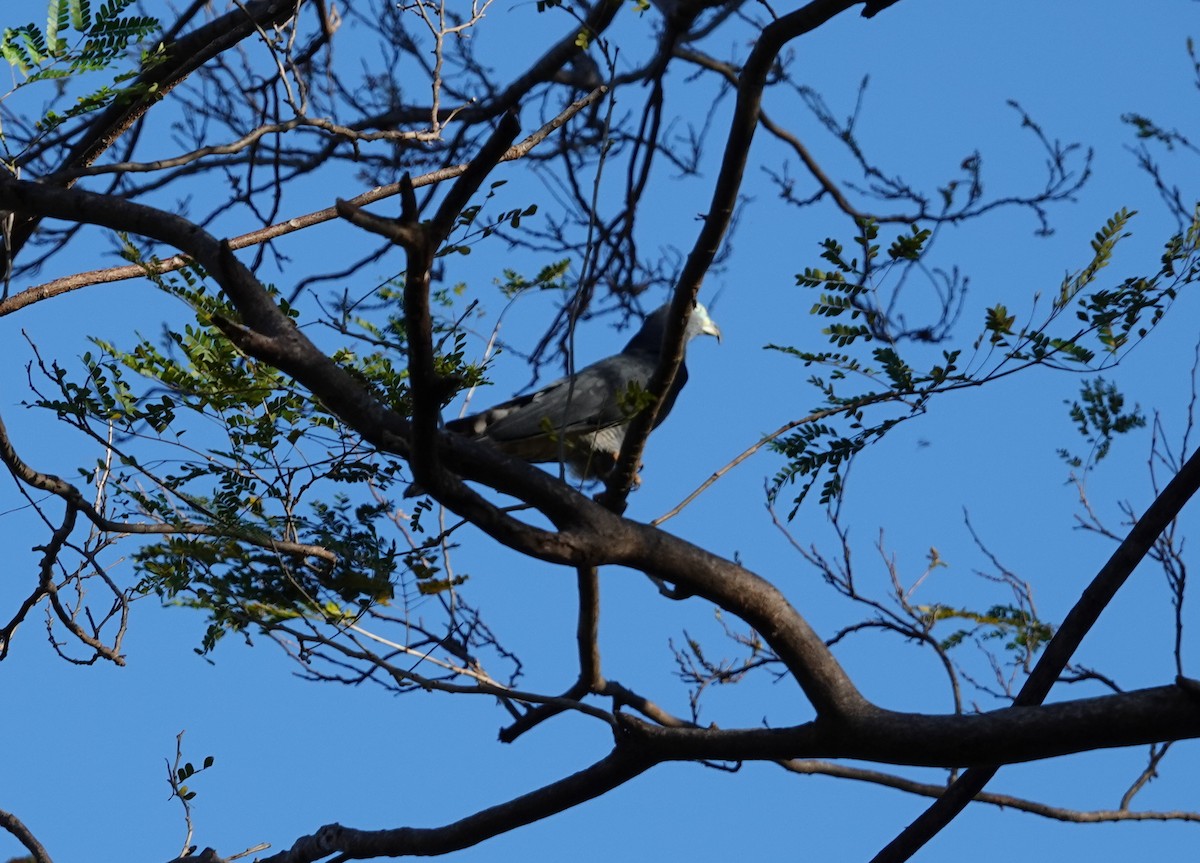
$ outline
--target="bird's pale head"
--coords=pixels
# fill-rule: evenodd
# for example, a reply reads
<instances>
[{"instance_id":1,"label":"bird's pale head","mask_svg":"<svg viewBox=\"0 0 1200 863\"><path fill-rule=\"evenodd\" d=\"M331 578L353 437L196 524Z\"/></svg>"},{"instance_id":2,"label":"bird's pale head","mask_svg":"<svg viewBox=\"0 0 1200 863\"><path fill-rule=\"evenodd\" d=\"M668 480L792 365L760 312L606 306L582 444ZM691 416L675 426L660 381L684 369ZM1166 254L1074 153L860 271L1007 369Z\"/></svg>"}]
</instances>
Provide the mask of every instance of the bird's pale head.
<instances>
[{"instance_id":1,"label":"bird's pale head","mask_svg":"<svg viewBox=\"0 0 1200 863\"><path fill-rule=\"evenodd\" d=\"M714 336L720 344L722 336L721 330L709 315L707 308L703 304L696 302L688 322L687 335L688 340L702 334Z\"/></svg>"}]
</instances>

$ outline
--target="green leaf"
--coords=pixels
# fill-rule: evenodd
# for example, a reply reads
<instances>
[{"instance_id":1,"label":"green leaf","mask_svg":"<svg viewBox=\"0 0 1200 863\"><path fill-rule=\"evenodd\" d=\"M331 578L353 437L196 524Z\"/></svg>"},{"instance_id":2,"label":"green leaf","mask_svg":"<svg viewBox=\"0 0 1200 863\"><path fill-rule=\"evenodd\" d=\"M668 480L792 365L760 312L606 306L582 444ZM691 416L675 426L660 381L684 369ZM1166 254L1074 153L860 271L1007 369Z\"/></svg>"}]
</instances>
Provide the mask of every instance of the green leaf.
<instances>
[{"instance_id":1,"label":"green leaf","mask_svg":"<svg viewBox=\"0 0 1200 863\"><path fill-rule=\"evenodd\" d=\"M89 0L69 0L69 9L72 27L77 31L81 33L87 32L91 28L92 22L92 18Z\"/></svg>"},{"instance_id":2,"label":"green leaf","mask_svg":"<svg viewBox=\"0 0 1200 863\"><path fill-rule=\"evenodd\" d=\"M1002 303L986 310L985 325L985 330L991 333L990 340L993 345L1005 343L1005 337L1013 334L1012 326L1015 322L1015 315L1009 315L1006 307Z\"/></svg>"},{"instance_id":3,"label":"green leaf","mask_svg":"<svg viewBox=\"0 0 1200 863\"><path fill-rule=\"evenodd\" d=\"M911 234L898 236L888 250L889 257L893 260L906 260L915 261L919 259L925 243L932 235L932 231L928 229L919 229L915 224L911 226Z\"/></svg>"},{"instance_id":4,"label":"green leaf","mask_svg":"<svg viewBox=\"0 0 1200 863\"><path fill-rule=\"evenodd\" d=\"M50 0L48 11L48 16L46 34L46 40L51 52L56 56L66 52L66 41L59 36L60 31L66 31L70 26L70 9L66 0Z\"/></svg>"}]
</instances>

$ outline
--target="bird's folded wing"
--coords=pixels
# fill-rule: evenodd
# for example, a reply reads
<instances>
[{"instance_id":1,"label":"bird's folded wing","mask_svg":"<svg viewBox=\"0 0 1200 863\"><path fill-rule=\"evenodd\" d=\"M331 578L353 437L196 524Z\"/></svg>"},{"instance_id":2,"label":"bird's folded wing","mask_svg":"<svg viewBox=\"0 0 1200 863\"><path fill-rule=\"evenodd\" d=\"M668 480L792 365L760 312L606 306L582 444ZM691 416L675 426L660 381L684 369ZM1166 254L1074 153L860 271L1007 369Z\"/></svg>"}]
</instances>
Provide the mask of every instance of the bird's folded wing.
<instances>
[{"instance_id":1,"label":"bird's folded wing","mask_svg":"<svg viewBox=\"0 0 1200 863\"><path fill-rule=\"evenodd\" d=\"M447 427L454 432L486 436L499 443L514 442L536 438L552 438L559 434L568 437L624 423L630 419L629 392L632 386L644 386L653 368L646 358L617 354L587 367L572 377L559 380L536 392L505 402L477 415L448 423Z\"/></svg>"}]
</instances>

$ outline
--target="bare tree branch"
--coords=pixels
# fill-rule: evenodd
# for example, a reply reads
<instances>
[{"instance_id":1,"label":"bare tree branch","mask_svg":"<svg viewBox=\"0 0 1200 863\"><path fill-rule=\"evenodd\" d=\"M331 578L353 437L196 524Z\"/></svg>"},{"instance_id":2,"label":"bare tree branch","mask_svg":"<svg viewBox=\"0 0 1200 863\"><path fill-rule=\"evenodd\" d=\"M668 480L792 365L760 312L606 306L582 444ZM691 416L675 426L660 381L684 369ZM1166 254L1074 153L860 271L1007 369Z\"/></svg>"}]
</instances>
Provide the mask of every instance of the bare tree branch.
<instances>
[{"instance_id":1,"label":"bare tree branch","mask_svg":"<svg viewBox=\"0 0 1200 863\"><path fill-rule=\"evenodd\" d=\"M0 809L0 826L20 842L29 852L35 863L53 863L52 859L44 847L22 821L13 814Z\"/></svg>"},{"instance_id":2,"label":"bare tree branch","mask_svg":"<svg viewBox=\"0 0 1200 863\"><path fill-rule=\"evenodd\" d=\"M1200 487L1200 451L1192 455L1149 507L1087 588L1064 620L1014 701L1021 706L1041 703L1063 671L1078 646L1120 588L1151 549L1155 542ZM993 766L980 766L963 774L937 801L876 855L873 863L897 863L907 860L969 804L999 769ZM1157 742L1168 737L1159 737L1145 742Z\"/></svg>"},{"instance_id":3,"label":"bare tree branch","mask_svg":"<svg viewBox=\"0 0 1200 863\"><path fill-rule=\"evenodd\" d=\"M312 863L333 854L360 858L378 856L424 856L442 854L468 847L492 837L573 807L613 789L634 778L650 766L651 762L645 757L618 747L610 755L579 772L504 804L487 809L440 828L402 828L374 831L358 830L335 824L327 825L312 835L300 838L289 850L262 859L261 863Z\"/></svg>"},{"instance_id":4,"label":"bare tree branch","mask_svg":"<svg viewBox=\"0 0 1200 863\"><path fill-rule=\"evenodd\" d=\"M141 263L79 273L30 287L0 301L0 318L40 301L88 286L145 277L149 268L154 275L161 275L184 268L189 259L183 255L176 255L147 264ZM276 224L228 239L228 246L234 250L252 247L309 227L339 218L338 207L333 206L287 219ZM602 96L607 88L601 87L573 103L545 125L503 154L499 161L519 160L579 112ZM466 162L420 175L411 180L412 188L421 188L461 176L471 163ZM402 184L398 182L370 190L346 201L350 205L361 207L399 194Z\"/></svg>"}]
</instances>

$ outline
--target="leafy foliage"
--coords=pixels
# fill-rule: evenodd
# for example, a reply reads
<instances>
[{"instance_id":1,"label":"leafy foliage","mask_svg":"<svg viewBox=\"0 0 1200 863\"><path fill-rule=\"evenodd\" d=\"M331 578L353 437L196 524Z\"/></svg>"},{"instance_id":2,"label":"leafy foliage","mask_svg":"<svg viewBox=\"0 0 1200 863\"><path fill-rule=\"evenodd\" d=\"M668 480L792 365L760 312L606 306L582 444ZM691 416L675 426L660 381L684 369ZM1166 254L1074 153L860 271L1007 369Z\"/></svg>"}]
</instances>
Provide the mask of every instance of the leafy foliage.
<instances>
[{"instance_id":1,"label":"leafy foliage","mask_svg":"<svg viewBox=\"0 0 1200 863\"><path fill-rule=\"evenodd\" d=\"M160 525L167 538L146 543L133 556L143 576L138 591L208 611L211 621L201 648L209 652L226 632L302 616L338 622L374 604L392 602L400 577L411 580L419 594L436 594L462 583L462 577L442 578L436 565L436 544L416 544L403 552L393 537L393 506L385 495L402 476L399 461L381 457L342 427L323 406L281 372L240 353L213 322L238 319L230 303L206 289L203 271L189 266L165 278L129 244L125 255L141 263L152 283L191 306L197 323L165 331L161 346L143 338L128 351L96 338L97 353L82 356L84 376L77 380L56 363L42 369L56 389L32 402L97 439L115 438L122 462L109 481L113 503L128 513ZM407 371L393 361L404 348L404 323L392 288L385 286L378 294L391 313L375 324L350 305L340 310L339 327L374 349L359 354L347 346L332 353L350 372L399 411L408 407ZM448 380L478 383L481 369L463 364L463 333L449 328L450 350L439 355L438 368ZM145 448L160 444L170 455L154 461L126 452L121 443L135 440ZM369 489L377 498L371 503L351 503L350 488ZM276 297L289 316L288 303Z\"/></svg>"},{"instance_id":2,"label":"leafy foliage","mask_svg":"<svg viewBox=\"0 0 1200 863\"><path fill-rule=\"evenodd\" d=\"M506 210L494 216L484 216L484 205L496 196L498 189L507 183L503 179L491 183L483 202L466 207L457 217L454 228L458 236L449 240L437 253L439 257L451 254L470 255L472 248L472 244L491 236L497 231L506 226L513 230L519 229L523 218L536 214L538 210L536 202L525 207Z\"/></svg>"},{"instance_id":3,"label":"leafy foliage","mask_svg":"<svg viewBox=\"0 0 1200 863\"><path fill-rule=\"evenodd\" d=\"M1110 264L1134 214L1123 208L1106 221L1091 241L1091 257L1083 266L1063 279L1046 314L1023 323L1003 302L984 309L982 328L969 349L942 350L938 361L921 365L901 354L902 341L924 342L923 330L905 330L889 313L885 293L889 276L922 263L929 251L932 232L913 226L890 244L888 259L880 264L879 225L864 219L853 244L862 256L851 257L842 243L830 237L821 242L820 257L834 269L807 268L797 275L797 286L820 291L810 313L817 319L847 318L854 323L831 322L821 330L834 350L814 351L772 344L766 347L800 359L805 365L829 368L829 375L809 378L825 400L771 446L786 459L769 488L773 500L787 484L801 483L788 518L792 517L821 474L825 474L820 501L827 504L840 489L839 472L868 444L878 440L899 423L924 413L934 395L976 386L1032 366L1069 370L1108 368L1157 324L1181 286L1200 279L1200 212L1186 229L1167 241L1157 273L1126 278L1114 286L1097 287L1101 272ZM1096 448L1096 461L1107 453L1111 437L1143 423L1138 413L1124 414L1121 396L1098 380L1071 412L1084 435ZM865 410L890 405L900 413L867 421ZM885 341L864 358L859 342Z\"/></svg>"},{"instance_id":4,"label":"leafy foliage","mask_svg":"<svg viewBox=\"0 0 1200 863\"><path fill-rule=\"evenodd\" d=\"M129 221L117 194L160 207L169 199L197 231L240 232L252 243L279 230L309 229L289 212L311 192L327 197L328 181L374 185L381 194L408 168L428 168L431 185L417 206L406 190L404 221L440 201L458 209L450 236L440 235L438 263L416 274L434 307L433 400L483 382L483 368L467 360L467 285L444 282L455 259L490 237L509 241L509 254L481 280L493 279L502 303L527 290L571 290L576 310L630 309L671 283L681 288L713 275L725 257L724 223L739 207L737 183L718 182L700 237L682 272L672 263L671 231L650 232L642 207L664 188L656 179L666 158L686 177L703 173L707 130L670 115L663 89L669 63L698 60L697 75L724 74L739 88L739 117L770 122L745 111L764 92L761 78L793 85L786 57L760 64L772 40L758 42L746 67L680 51L726 20L782 31L773 11L662 4L664 34L654 55L631 62L575 17L564 40L507 87L467 33L489 3L473 4L469 14L435 4L383 4L355 15L384 47L388 68L366 71L358 88L341 61L358 53L332 50L342 17L332 5L296 12L273 4L251 4L224 17L245 28L245 16L272 5L257 30L263 55L222 51L173 87L173 103L147 123L143 111L160 97L131 72L77 98L79 75L130 61L152 20L125 15L132 0L112 0L93 16L87 0L52 0L46 28L26 25L3 34L4 54L29 84L53 78L61 107L25 119L16 112L8 131L23 150L11 163L52 181L77 178L57 160L73 141L99 139L95 169L119 219L155 235L151 221ZM172 322L155 338L97 339L79 364L38 361L47 381L34 403L92 438L102 458L79 472L97 487L94 505L60 483L68 514L91 532L81 545L68 524L55 531L40 500L28 499L53 532L29 609L53 590L59 546L103 576L93 537L102 550L131 536L139 592L202 611L209 623L200 652L211 651L229 633L276 639L300 664L300 675L355 684L380 681L394 691L439 689L497 700L514 723L505 731L513 739L563 711L613 723L628 708L663 726L666 735L683 723L601 674L589 562L604 559L604 539L567 495L534 495L522 507L452 494L447 508L396 506L395 483L404 481L402 460L375 452L362 439L377 440L373 424L350 431L287 375L238 351L230 342L238 315L195 266L170 277L127 242L149 280L191 308L185 323ZM1041 213L1048 203L1071 197L1066 154L1023 117L1046 146L1051 176L1043 192L988 201L983 194L982 158L976 151L961 163L960 177L927 196L868 162L855 135L855 119L817 118L846 144L866 184L834 184L809 164L819 188L810 205L833 197L842 213L866 212L872 200L889 202L882 223L860 216L849 238L826 238L814 265L796 275L797 286L814 291L810 317L821 335L770 347L811 367L817 405L775 435L774 448L783 457L771 496L799 486L789 518L815 484L841 542L841 557L821 568L828 584L865 610L826 643L880 629L938 653L962 713L959 677L947 652L968 641L1019 656L1013 677L1054 629L1008 571L995 580L1017 598L1006 604L913 605L913 596L935 569L948 566L932 545L925 574L905 579L885 554L890 599L860 592L852 568L848 532L835 524L849 466L867 446L932 406L934 397L1035 367L1077 371L1109 368L1156 322L1180 285L1195 277L1195 230L1181 233L1155 275L1102 282L1134 214L1120 210L1097 231L1085 264L1057 285L1057 277L1031 309L1016 295L989 296L973 307L966 334L958 326L967 280L938 268L932 250L942 228L1014 203ZM581 602L572 658L580 675L561 698L536 689L506 692L476 650L508 655L457 592L469 577L452 566L453 536L477 527L529 557L577 564ZM302 270L311 255L320 271L298 275L293 300L314 284L344 283L302 325L317 349L286 365L321 393L325 380L304 371L333 358L378 402L376 408L410 412L409 325L396 278L363 289L369 267L396 253L386 242L357 258L360 241L304 250L268 239L254 259L255 279ZM833 689L798 672L824 653L786 602L773 597L740 565L722 569L725 589L699 593L735 616L767 623L762 632L724 628L746 655L741 663L721 659L686 631L679 676L693 687L692 722L699 726L698 695L707 687L744 680L753 670L800 678L809 696ZM503 180L465 207L490 165L475 154L504 103L561 125L542 127L558 140L527 156L556 212L531 229L540 204L495 201ZM609 62L634 110L556 113L590 78L549 69L572 38ZM1096 376L1071 411L1102 459L1113 436L1137 425L1115 389ZM691 554L662 533L651 565L639 565L671 597L691 596ZM74 249L80 223L33 233L51 249L33 267ZM539 371L575 317L561 315L529 357ZM287 347L288 320L236 344ZM171 782L185 807L196 768L177 759ZM99 605L50 603L67 628ZM30 183L7 219L37 223L23 206L41 199ZM620 401L629 416L643 409L649 396L629 385ZM606 157L620 162L624 188L600 183ZM670 592L656 574L656 565L683 562ZM470 163L471 168L447 195L446 166ZM194 27L201 5L188 5L172 34ZM300 325L278 292L255 292L259 302L274 302ZM417 12L430 32L415 35L403 17ZM930 302L904 290L931 284L939 293ZM511 818L520 802L495 808L492 824ZM726 149L721 175L738 166L738 147ZM1173 583L1177 612L1183 601L1182 580ZM529 617L521 602L513 604L520 623Z\"/></svg>"},{"instance_id":5,"label":"leafy foliage","mask_svg":"<svg viewBox=\"0 0 1200 863\"><path fill-rule=\"evenodd\" d=\"M200 768L196 768L192 762L188 762L176 768L174 772L175 781L173 784L175 795L184 801L190 801L196 797L196 792L190 789L185 783L189 780L212 767L216 759L210 755L205 757Z\"/></svg>"},{"instance_id":6,"label":"leafy foliage","mask_svg":"<svg viewBox=\"0 0 1200 863\"><path fill-rule=\"evenodd\" d=\"M32 23L4 30L0 43L0 55L26 76L28 81L68 77L75 73L105 69L121 57L130 45L147 37L159 27L158 19L145 16L121 14L133 4L133 0L106 0L93 16L89 0L50 0L47 15L47 25L44 31ZM78 34L77 45L71 46L66 35L72 29Z\"/></svg>"},{"instance_id":7,"label":"leafy foliage","mask_svg":"<svg viewBox=\"0 0 1200 863\"><path fill-rule=\"evenodd\" d=\"M928 615L929 622L948 620L960 620L970 622L973 626L957 630L942 640L941 645L943 649L953 648L972 638L984 641L995 640L1003 641L1006 650L1037 652L1054 634L1053 626L1040 620L1027 609L1008 604L992 606L984 613L938 606L920 609Z\"/></svg>"},{"instance_id":8,"label":"leafy foliage","mask_svg":"<svg viewBox=\"0 0 1200 863\"><path fill-rule=\"evenodd\" d=\"M203 652L211 651L227 631L243 631L254 622L269 623L307 615L334 621L352 617L374 602L388 603L394 595L393 580L398 564L395 544L382 539L377 522L387 509L384 505L352 507L343 496L330 505L314 503L311 518L292 518L291 533L333 553L332 561L243 543L227 537L205 538L175 537L145 546L135 557L144 574L140 590L207 611L211 620L202 643Z\"/></svg>"},{"instance_id":9,"label":"leafy foliage","mask_svg":"<svg viewBox=\"0 0 1200 863\"><path fill-rule=\"evenodd\" d=\"M1065 402L1071 405L1070 414L1080 433L1092 448L1087 457L1074 456L1065 449L1059 449L1058 454L1073 468L1091 468L1108 454L1115 436L1146 425L1146 419L1136 404L1131 412L1125 412L1125 397L1118 390L1115 384L1099 376L1083 384L1080 393L1080 400Z\"/></svg>"},{"instance_id":10,"label":"leafy foliage","mask_svg":"<svg viewBox=\"0 0 1200 863\"><path fill-rule=\"evenodd\" d=\"M543 290L566 291L568 287L566 280L570 267L570 260L565 258L542 267L530 280L515 270L506 268L502 271L503 279L496 282L505 296L511 298L529 290Z\"/></svg>"},{"instance_id":11,"label":"leafy foliage","mask_svg":"<svg viewBox=\"0 0 1200 863\"><path fill-rule=\"evenodd\" d=\"M148 16L124 14L134 0L107 0L93 13L89 0L49 0L46 29L42 30L32 23L5 29L0 37L0 55L26 78L17 89L48 79L63 84L85 73L110 69L128 55L130 46L143 42L161 27L158 20ZM152 94L152 85L138 83L126 84L140 73L133 70L118 73L111 82L76 97L74 104L64 110L47 109L36 125L43 134L60 126L68 120L88 114L120 101L130 101ZM163 59L161 47L143 50L139 62L140 70L147 70ZM73 41L68 37L72 30L75 35Z\"/></svg>"}]
</instances>

